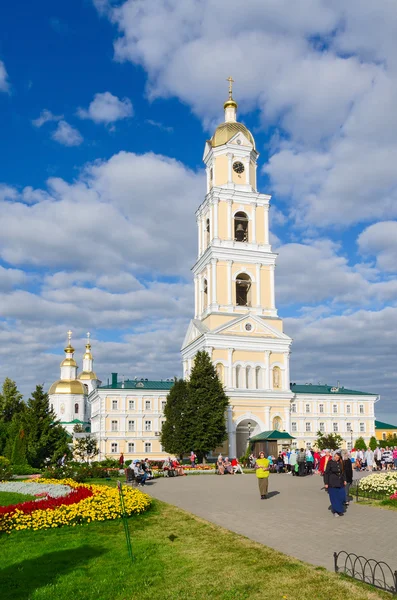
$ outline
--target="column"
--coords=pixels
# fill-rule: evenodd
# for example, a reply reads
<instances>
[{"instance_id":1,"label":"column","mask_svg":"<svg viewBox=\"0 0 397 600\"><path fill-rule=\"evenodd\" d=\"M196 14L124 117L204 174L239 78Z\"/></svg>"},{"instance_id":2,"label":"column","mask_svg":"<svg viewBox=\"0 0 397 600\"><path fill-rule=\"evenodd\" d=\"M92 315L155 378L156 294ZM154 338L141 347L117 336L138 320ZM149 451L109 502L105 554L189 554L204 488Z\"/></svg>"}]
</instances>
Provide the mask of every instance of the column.
<instances>
[{"instance_id":1,"label":"column","mask_svg":"<svg viewBox=\"0 0 397 600\"><path fill-rule=\"evenodd\" d=\"M211 303L215 305L217 301L216 299L217 293L217 289L216 285L217 281L216 278L217 272L216 274L217 268L216 269L217 259L212 259L211 263L212 267L211 266L212 276L212 281L211 288L212 294L211 299Z\"/></svg>"},{"instance_id":2,"label":"column","mask_svg":"<svg viewBox=\"0 0 397 600\"><path fill-rule=\"evenodd\" d=\"M214 201L213 210L213 239L218 239L219 236L218 231L218 226L219 206L219 199L215 197Z\"/></svg>"},{"instance_id":3,"label":"column","mask_svg":"<svg viewBox=\"0 0 397 600\"><path fill-rule=\"evenodd\" d=\"M210 262L207 266L206 270L207 286L207 310L211 304L211 293L212 289L211 280L211 264Z\"/></svg>"},{"instance_id":4,"label":"column","mask_svg":"<svg viewBox=\"0 0 397 600\"><path fill-rule=\"evenodd\" d=\"M195 276L194 279L195 302L195 317L197 320L199 313L199 283L198 276Z\"/></svg>"},{"instance_id":5,"label":"column","mask_svg":"<svg viewBox=\"0 0 397 600\"><path fill-rule=\"evenodd\" d=\"M270 309L274 310L275 308L275 296L274 281L275 269L275 265L271 265L269 268L270 282L269 280L270 288Z\"/></svg>"},{"instance_id":6,"label":"column","mask_svg":"<svg viewBox=\"0 0 397 600\"><path fill-rule=\"evenodd\" d=\"M202 252L202 244L201 225L201 221L199 218L197 222L198 236L198 255L201 256Z\"/></svg>"},{"instance_id":7,"label":"column","mask_svg":"<svg viewBox=\"0 0 397 600\"><path fill-rule=\"evenodd\" d=\"M228 221L227 226L227 234L228 240L232 240L232 201L231 199L227 201L228 205L227 210L227 217Z\"/></svg>"},{"instance_id":8,"label":"column","mask_svg":"<svg viewBox=\"0 0 397 600\"><path fill-rule=\"evenodd\" d=\"M265 424L265 431L269 431L271 430L270 419L270 407L268 406L267 405L264 409L265 416L264 420Z\"/></svg>"},{"instance_id":9,"label":"column","mask_svg":"<svg viewBox=\"0 0 397 600\"><path fill-rule=\"evenodd\" d=\"M207 194L210 190L210 170L207 166L206 170L207 184Z\"/></svg>"},{"instance_id":10,"label":"column","mask_svg":"<svg viewBox=\"0 0 397 600\"><path fill-rule=\"evenodd\" d=\"M229 347L228 352L228 388L232 388L234 387L233 382L233 355L234 349Z\"/></svg>"},{"instance_id":11,"label":"column","mask_svg":"<svg viewBox=\"0 0 397 600\"><path fill-rule=\"evenodd\" d=\"M259 308L261 305L261 264L256 264L256 304Z\"/></svg>"},{"instance_id":12,"label":"column","mask_svg":"<svg viewBox=\"0 0 397 600\"><path fill-rule=\"evenodd\" d=\"M285 356L285 378L286 380L285 385L285 389L289 391L290 389L290 369L289 365L290 353L287 353L283 356Z\"/></svg>"},{"instance_id":13,"label":"column","mask_svg":"<svg viewBox=\"0 0 397 600\"><path fill-rule=\"evenodd\" d=\"M232 306L232 266L233 262L231 261L227 261L227 302L228 306Z\"/></svg>"},{"instance_id":14,"label":"column","mask_svg":"<svg viewBox=\"0 0 397 600\"><path fill-rule=\"evenodd\" d=\"M270 351L266 350L264 354L265 354L265 389L269 390L271 389L270 374Z\"/></svg>"},{"instance_id":15,"label":"column","mask_svg":"<svg viewBox=\"0 0 397 600\"><path fill-rule=\"evenodd\" d=\"M246 180L246 184L249 185L250 183L250 160L248 157L245 161L245 166Z\"/></svg>"},{"instance_id":16,"label":"column","mask_svg":"<svg viewBox=\"0 0 397 600\"><path fill-rule=\"evenodd\" d=\"M202 253L204 253L207 246L206 241L206 219L203 217L201 217L201 227L202 249Z\"/></svg>"},{"instance_id":17,"label":"column","mask_svg":"<svg viewBox=\"0 0 397 600\"><path fill-rule=\"evenodd\" d=\"M236 433L233 424L233 407L229 404L227 408L227 418L228 440L228 449L229 457L233 458L236 457Z\"/></svg>"},{"instance_id":18,"label":"column","mask_svg":"<svg viewBox=\"0 0 397 600\"><path fill-rule=\"evenodd\" d=\"M251 226L251 239L252 243L256 243L256 209L257 205L253 203L252 207Z\"/></svg>"},{"instance_id":19,"label":"column","mask_svg":"<svg viewBox=\"0 0 397 600\"><path fill-rule=\"evenodd\" d=\"M232 153L228 153L227 155L228 159L228 183L232 183L232 171L233 159L233 155Z\"/></svg>"},{"instance_id":20,"label":"column","mask_svg":"<svg viewBox=\"0 0 397 600\"><path fill-rule=\"evenodd\" d=\"M265 205L264 206L264 244L269 244L269 204Z\"/></svg>"},{"instance_id":21,"label":"column","mask_svg":"<svg viewBox=\"0 0 397 600\"><path fill-rule=\"evenodd\" d=\"M284 427L286 431L290 433L290 426L291 428L290 421L290 409L289 407L285 407L284 410L284 419L285 425Z\"/></svg>"},{"instance_id":22,"label":"column","mask_svg":"<svg viewBox=\"0 0 397 600\"><path fill-rule=\"evenodd\" d=\"M188 370L188 377L190 377L190 373L192 369L192 358L188 358L187 364Z\"/></svg>"},{"instance_id":23,"label":"column","mask_svg":"<svg viewBox=\"0 0 397 600\"><path fill-rule=\"evenodd\" d=\"M183 361L183 379L185 379L187 375L188 367L188 361L184 360L186 361Z\"/></svg>"}]
</instances>

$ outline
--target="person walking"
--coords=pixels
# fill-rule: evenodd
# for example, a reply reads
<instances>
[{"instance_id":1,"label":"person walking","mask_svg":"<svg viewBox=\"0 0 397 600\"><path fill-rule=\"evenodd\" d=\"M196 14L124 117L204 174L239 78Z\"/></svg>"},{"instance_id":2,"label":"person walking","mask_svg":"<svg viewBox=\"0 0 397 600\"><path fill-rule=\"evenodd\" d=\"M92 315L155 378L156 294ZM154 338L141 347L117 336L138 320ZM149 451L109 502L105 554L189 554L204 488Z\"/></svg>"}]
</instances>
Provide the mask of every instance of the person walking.
<instances>
[{"instance_id":1,"label":"person walking","mask_svg":"<svg viewBox=\"0 0 397 600\"><path fill-rule=\"evenodd\" d=\"M313 473L314 461L314 457L312 452L310 451L309 450L306 454L306 463L308 475L312 475Z\"/></svg>"},{"instance_id":2,"label":"person walking","mask_svg":"<svg viewBox=\"0 0 397 600\"><path fill-rule=\"evenodd\" d=\"M119 464L121 470L124 466L124 456L122 451L119 458Z\"/></svg>"},{"instance_id":3,"label":"person walking","mask_svg":"<svg viewBox=\"0 0 397 600\"><path fill-rule=\"evenodd\" d=\"M341 451L335 452L332 460L328 461L324 476L325 487L329 494L332 511L335 517L339 517L344 515L344 505L346 498L345 488L346 482L346 474L344 470L344 464L341 455Z\"/></svg>"},{"instance_id":4,"label":"person walking","mask_svg":"<svg viewBox=\"0 0 397 600\"><path fill-rule=\"evenodd\" d=\"M297 456L295 452L295 450L292 450L289 457L288 461L290 468L290 473L294 476L296 475L295 470L295 466L297 463Z\"/></svg>"},{"instance_id":5,"label":"person walking","mask_svg":"<svg viewBox=\"0 0 397 600\"><path fill-rule=\"evenodd\" d=\"M256 474L258 481L259 488L260 494L262 500L266 498L268 491L268 482L270 467L270 462L265 456L263 451L259 453L259 457L256 461L255 466Z\"/></svg>"},{"instance_id":6,"label":"person walking","mask_svg":"<svg viewBox=\"0 0 397 600\"><path fill-rule=\"evenodd\" d=\"M195 468L196 464L195 462L196 460L196 455L193 450L192 450L190 454L190 458L191 468Z\"/></svg>"},{"instance_id":7,"label":"person walking","mask_svg":"<svg viewBox=\"0 0 397 600\"><path fill-rule=\"evenodd\" d=\"M397 470L397 446L395 446L392 454L393 458L394 470Z\"/></svg>"},{"instance_id":8,"label":"person walking","mask_svg":"<svg viewBox=\"0 0 397 600\"><path fill-rule=\"evenodd\" d=\"M372 471L374 462L374 452L370 449L372 448L368 448L365 453L364 458L366 463L366 467L368 471Z\"/></svg>"},{"instance_id":9,"label":"person walking","mask_svg":"<svg viewBox=\"0 0 397 600\"><path fill-rule=\"evenodd\" d=\"M298 475L301 477L305 475L306 461L306 454L303 448L301 448L299 452L297 457L298 469Z\"/></svg>"},{"instance_id":10,"label":"person walking","mask_svg":"<svg viewBox=\"0 0 397 600\"><path fill-rule=\"evenodd\" d=\"M382 470L382 465L381 461L382 455L381 450L378 446L374 451L374 461L376 465L376 470Z\"/></svg>"},{"instance_id":11,"label":"person walking","mask_svg":"<svg viewBox=\"0 0 397 600\"><path fill-rule=\"evenodd\" d=\"M343 467L345 472L346 478L345 495L346 493L345 504L347 506L349 506L350 500L350 487L353 481L353 471L351 459L347 450L343 450L342 454L343 462Z\"/></svg>"}]
</instances>

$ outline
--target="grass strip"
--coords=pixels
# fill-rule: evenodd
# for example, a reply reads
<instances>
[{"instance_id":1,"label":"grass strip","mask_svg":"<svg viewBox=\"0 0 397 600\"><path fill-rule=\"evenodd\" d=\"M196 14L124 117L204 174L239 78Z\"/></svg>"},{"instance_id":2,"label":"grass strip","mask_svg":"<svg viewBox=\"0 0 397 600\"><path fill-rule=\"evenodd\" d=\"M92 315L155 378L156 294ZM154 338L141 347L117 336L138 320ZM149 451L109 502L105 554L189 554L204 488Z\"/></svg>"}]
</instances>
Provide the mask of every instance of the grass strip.
<instances>
[{"instance_id":1,"label":"grass strip","mask_svg":"<svg viewBox=\"0 0 397 600\"><path fill-rule=\"evenodd\" d=\"M37 499L33 495L27 494L23 494L12 492L0 492L0 506L7 506L24 502L31 501Z\"/></svg>"}]
</instances>

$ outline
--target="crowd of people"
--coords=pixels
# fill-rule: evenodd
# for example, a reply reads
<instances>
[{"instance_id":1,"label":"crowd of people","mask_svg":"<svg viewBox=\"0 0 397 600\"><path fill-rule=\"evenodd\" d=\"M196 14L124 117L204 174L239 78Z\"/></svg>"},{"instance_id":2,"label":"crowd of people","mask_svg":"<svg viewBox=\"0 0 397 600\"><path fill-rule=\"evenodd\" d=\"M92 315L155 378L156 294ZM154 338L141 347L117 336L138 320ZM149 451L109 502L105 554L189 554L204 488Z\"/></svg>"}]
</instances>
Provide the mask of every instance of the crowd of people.
<instances>
[{"instance_id":1,"label":"crowd of people","mask_svg":"<svg viewBox=\"0 0 397 600\"><path fill-rule=\"evenodd\" d=\"M233 475L237 473L245 474L244 473L241 466L237 458L233 458L229 461L229 457L223 457L222 454L219 454L216 465L216 473L220 475L229 474Z\"/></svg>"}]
</instances>

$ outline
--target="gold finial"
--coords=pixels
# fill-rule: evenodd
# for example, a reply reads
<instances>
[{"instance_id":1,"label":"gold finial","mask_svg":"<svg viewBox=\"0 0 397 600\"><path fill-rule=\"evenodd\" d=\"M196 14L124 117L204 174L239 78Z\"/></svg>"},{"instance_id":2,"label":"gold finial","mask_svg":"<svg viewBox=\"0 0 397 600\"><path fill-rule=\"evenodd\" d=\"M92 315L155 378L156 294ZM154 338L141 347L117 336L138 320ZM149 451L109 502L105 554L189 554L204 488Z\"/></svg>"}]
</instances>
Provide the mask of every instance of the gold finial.
<instances>
[{"instance_id":1,"label":"gold finial","mask_svg":"<svg viewBox=\"0 0 397 600\"><path fill-rule=\"evenodd\" d=\"M67 335L67 347L65 348L65 352L69 353L73 353L74 352L74 348L71 345L72 330L68 330Z\"/></svg>"},{"instance_id":2,"label":"gold finial","mask_svg":"<svg viewBox=\"0 0 397 600\"><path fill-rule=\"evenodd\" d=\"M229 77L225 80L229 82L229 99L232 99L232 85L234 82L234 81L230 75Z\"/></svg>"},{"instance_id":3,"label":"gold finial","mask_svg":"<svg viewBox=\"0 0 397 600\"><path fill-rule=\"evenodd\" d=\"M86 349L90 349L91 348L90 341L90 332L87 332L87 334Z\"/></svg>"}]
</instances>

